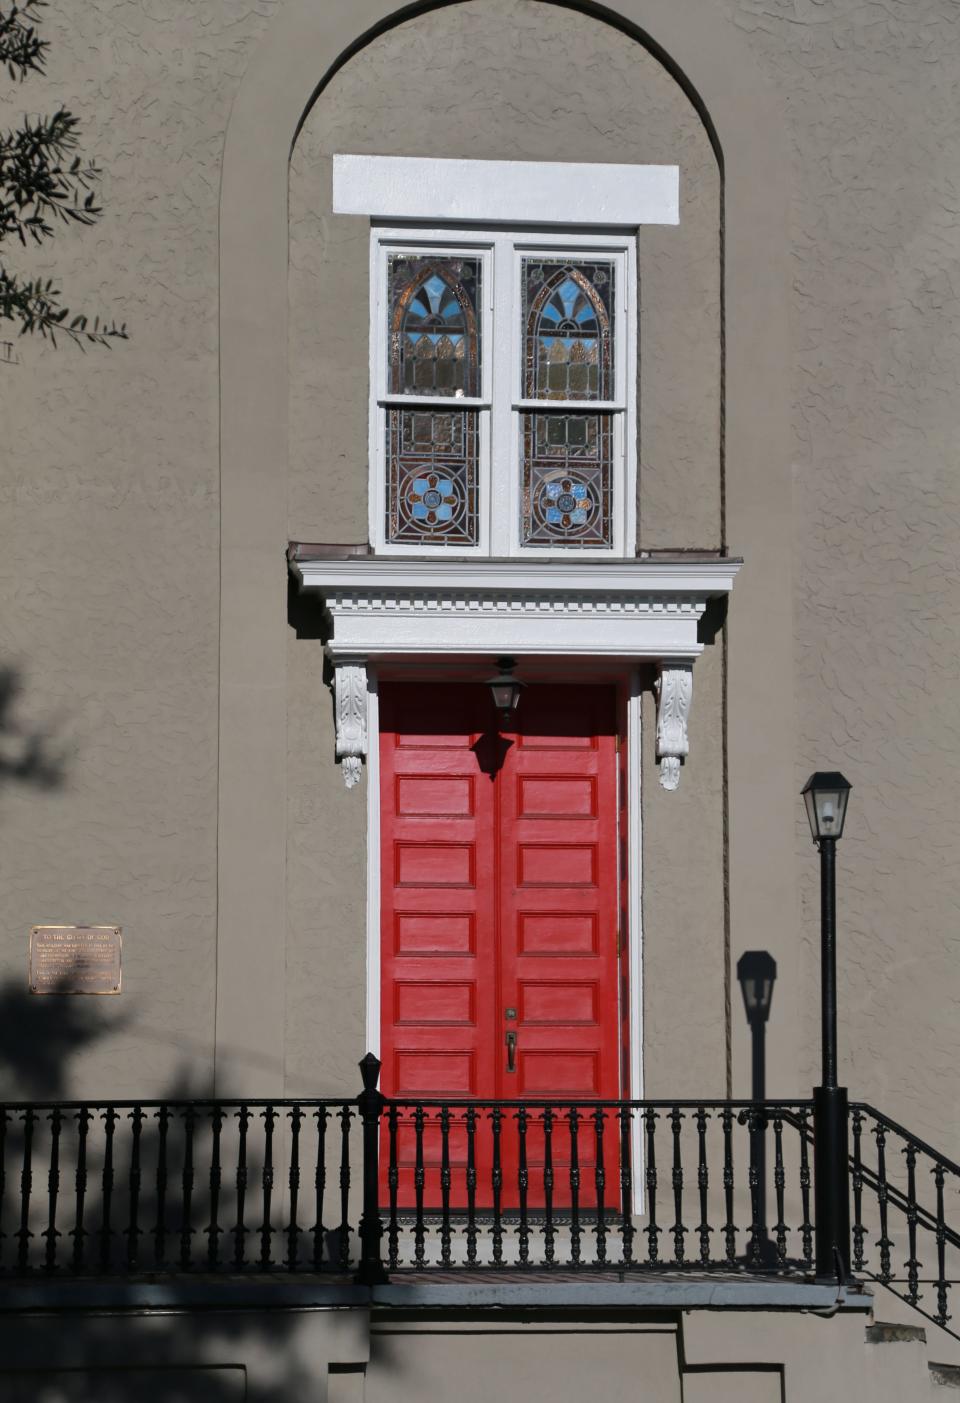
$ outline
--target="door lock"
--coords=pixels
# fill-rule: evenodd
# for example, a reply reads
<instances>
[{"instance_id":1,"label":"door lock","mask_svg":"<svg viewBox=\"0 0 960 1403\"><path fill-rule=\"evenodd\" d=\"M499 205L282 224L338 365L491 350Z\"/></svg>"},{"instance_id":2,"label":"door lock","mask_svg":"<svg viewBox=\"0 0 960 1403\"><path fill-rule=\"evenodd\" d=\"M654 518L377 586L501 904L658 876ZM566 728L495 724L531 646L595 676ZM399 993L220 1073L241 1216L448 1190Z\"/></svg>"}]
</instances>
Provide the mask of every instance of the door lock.
<instances>
[{"instance_id":1,"label":"door lock","mask_svg":"<svg viewBox=\"0 0 960 1403\"><path fill-rule=\"evenodd\" d=\"M505 1039L507 1050L507 1070L509 1074L515 1072L515 1058L517 1042L517 1033L512 1030L505 1033Z\"/></svg>"}]
</instances>

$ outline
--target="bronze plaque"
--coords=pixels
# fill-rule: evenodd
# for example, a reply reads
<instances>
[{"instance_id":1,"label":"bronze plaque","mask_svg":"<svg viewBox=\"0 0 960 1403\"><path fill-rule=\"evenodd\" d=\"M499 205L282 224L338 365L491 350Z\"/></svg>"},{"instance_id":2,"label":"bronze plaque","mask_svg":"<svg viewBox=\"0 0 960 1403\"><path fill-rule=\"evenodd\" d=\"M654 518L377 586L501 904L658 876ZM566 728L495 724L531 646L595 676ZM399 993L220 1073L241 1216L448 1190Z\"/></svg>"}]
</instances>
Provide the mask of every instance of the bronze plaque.
<instances>
[{"instance_id":1,"label":"bronze plaque","mask_svg":"<svg viewBox=\"0 0 960 1403\"><path fill-rule=\"evenodd\" d=\"M122 939L121 928L116 926L33 926L30 936L29 991L33 994L81 994L108 995L121 993L121 957Z\"/></svg>"}]
</instances>

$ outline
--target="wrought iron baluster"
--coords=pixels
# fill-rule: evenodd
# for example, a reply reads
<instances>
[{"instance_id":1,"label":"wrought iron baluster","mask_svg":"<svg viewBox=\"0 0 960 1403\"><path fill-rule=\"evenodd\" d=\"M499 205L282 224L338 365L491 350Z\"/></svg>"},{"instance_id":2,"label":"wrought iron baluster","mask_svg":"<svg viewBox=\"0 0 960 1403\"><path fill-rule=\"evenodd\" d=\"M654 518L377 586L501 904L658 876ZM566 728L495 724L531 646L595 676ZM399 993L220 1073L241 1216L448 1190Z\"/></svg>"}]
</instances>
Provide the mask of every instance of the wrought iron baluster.
<instances>
[{"instance_id":1,"label":"wrought iron baluster","mask_svg":"<svg viewBox=\"0 0 960 1403\"><path fill-rule=\"evenodd\" d=\"M303 1113L298 1103L290 1109L291 1133L290 1166L288 1178L289 1190L289 1219L286 1232L287 1238L287 1269L291 1272L296 1271L298 1262L298 1237L301 1231L298 1222L298 1208L300 1181L299 1150L300 1132Z\"/></svg>"},{"instance_id":2,"label":"wrought iron baluster","mask_svg":"<svg viewBox=\"0 0 960 1403\"><path fill-rule=\"evenodd\" d=\"M681 1123L684 1118L679 1108L674 1106L669 1114L671 1124L673 1151L672 1176L675 1222L671 1229L674 1242L674 1255L677 1265L683 1265L685 1258L684 1238L688 1230L683 1223L683 1186L684 1180L682 1162Z\"/></svg>"},{"instance_id":3,"label":"wrought iron baluster","mask_svg":"<svg viewBox=\"0 0 960 1403\"><path fill-rule=\"evenodd\" d=\"M853 1268L858 1271L864 1268L864 1248L865 1230L863 1222L863 1177L862 1154L862 1130L865 1118L859 1109L854 1108L852 1113L853 1167L852 1178L854 1217L852 1228L853 1258Z\"/></svg>"},{"instance_id":4,"label":"wrought iron baluster","mask_svg":"<svg viewBox=\"0 0 960 1403\"><path fill-rule=\"evenodd\" d=\"M326 1176L326 1132L328 1113L326 1107L320 1105L315 1113L317 1121L317 1141L314 1183L315 1205L315 1220L312 1231L313 1245L312 1259L314 1269L319 1270L322 1266L325 1246L323 1217Z\"/></svg>"},{"instance_id":5,"label":"wrought iron baluster","mask_svg":"<svg viewBox=\"0 0 960 1403\"><path fill-rule=\"evenodd\" d=\"M881 1235L877 1245L880 1250L880 1281L887 1285L892 1278L891 1267L891 1252L892 1242L888 1235L888 1189L885 1157L886 1129L879 1121L874 1127L877 1149L877 1177L878 1181L877 1192L879 1210Z\"/></svg>"},{"instance_id":6,"label":"wrought iron baluster","mask_svg":"<svg viewBox=\"0 0 960 1403\"><path fill-rule=\"evenodd\" d=\"M84 1264L86 1231L84 1225L87 1178L87 1167L86 1163L88 1131L91 1113L87 1106L82 1106L77 1115L77 1162L75 1176L75 1219L72 1231L73 1241L72 1268L74 1272L80 1273Z\"/></svg>"},{"instance_id":7,"label":"wrought iron baluster","mask_svg":"<svg viewBox=\"0 0 960 1403\"><path fill-rule=\"evenodd\" d=\"M569 1127L570 1152L569 1173L571 1208L570 1243L571 1266L579 1266L581 1258L581 1229L579 1211L580 1174L579 1161L579 1114L576 1106L571 1106L567 1115Z\"/></svg>"},{"instance_id":8,"label":"wrought iron baluster","mask_svg":"<svg viewBox=\"0 0 960 1403\"><path fill-rule=\"evenodd\" d=\"M234 1267L239 1270L246 1266L245 1259L246 1246L245 1203L247 1183L247 1142L249 1122L252 1114L246 1104L242 1104L237 1112L238 1128L238 1141L236 1183L236 1222L233 1230L234 1244Z\"/></svg>"},{"instance_id":9,"label":"wrought iron baluster","mask_svg":"<svg viewBox=\"0 0 960 1403\"><path fill-rule=\"evenodd\" d=\"M723 1137L724 1158L723 1167L723 1182L725 1206L725 1219L723 1231L726 1260L732 1266L736 1261L736 1239L737 1229L733 1219L734 1205L734 1170L732 1136L732 1125L733 1115L731 1109L725 1105L721 1112L721 1122Z\"/></svg>"},{"instance_id":10,"label":"wrought iron baluster","mask_svg":"<svg viewBox=\"0 0 960 1403\"><path fill-rule=\"evenodd\" d=\"M112 1201L114 1182L113 1159L115 1125L119 1114L112 1107L108 1107L104 1113L105 1136L104 1163L102 1173L102 1205L100 1235L100 1269L104 1272L108 1271L110 1261L112 1232L111 1223Z\"/></svg>"},{"instance_id":11,"label":"wrought iron baluster","mask_svg":"<svg viewBox=\"0 0 960 1403\"><path fill-rule=\"evenodd\" d=\"M21 1187L20 1226L16 1235L18 1239L18 1271L25 1274L29 1268L29 1242L32 1234L29 1228L30 1202L32 1187L32 1168L33 1130L36 1119L36 1114L32 1107L28 1107L22 1116L24 1128L21 1170Z\"/></svg>"},{"instance_id":12,"label":"wrought iron baluster","mask_svg":"<svg viewBox=\"0 0 960 1403\"><path fill-rule=\"evenodd\" d=\"M751 1210L751 1222L749 1231L748 1258L750 1264L757 1267L762 1266L763 1256L762 1195L765 1187L761 1182L759 1166L762 1161L762 1149L760 1141L765 1125L763 1111L755 1105L740 1113L739 1120L747 1125L750 1145L748 1176Z\"/></svg>"},{"instance_id":13,"label":"wrought iron baluster","mask_svg":"<svg viewBox=\"0 0 960 1403\"><path fill-rule=\"evenodd\" d=\"M414 1259L418 1270L425 1266L425 1231L424 1208L425 1175L424 1152L424 1135L425 1113L423 1105L417 1105L414 1114L415 1144L415 1166L414 1177L415 1199Z\"/></svg>"},{"instance_id":14,"label":"wrought iron baluster","mask_svg":"<svg viewBox=\"0 0 960 1403\"><path fill-rule=\"evenodd\" d=\"M262 1271L268 1271L271 1265L273 1228L271 1219L274 1178L273 1163L273 1138L276 1112L272 1104L268 1104L261 1114L264 1124L264 1156L261 1174L262 1190L262 1219L259 1231L260 1237L260 1251L259 1266Z\"/></svg>"},{"instance_id":15,"label":"wrought iron baluster","mask_svg":"<svg viewBox=\"0 0 960 1403\"><path fill-rule=\"evenodd\" d=\"M162 1269L165 1262L166 1212L166 1200L168 1176L167 1165L167 1147L170 1113L168 1105L162 1104L157 1112L158 1130L158 1139L156 1181L157 1206L154 1233L154 1260L156 1269Z\"/></svg>"},{"instance_id":16,"label":"wrought iron baluster","mask_svg":"<svg viewBox=\"0 0 960 1403\"><path fill-rule=\"evenodd\" d=\"M623 1265L631 1265L633 1258L633 1242L634 1230L632 1216L631 1126L631 1109L628 1103L621 1103L618 1113L620 1132L620 1162L621 1250Z\"/></svg>"},{"instance_id":17,"label":"wrought iron baluster","mask_svg":"<svg viewBox=\"0 0 960 1403\"><path fill-rule=\"evenodd\" d=\"M501 1130L502 1110L497 1106L493 1106L491 1114L493 1148L492 1171L492 1201L493 1205L492 1242L493 1261L496 1265L503 1262L503 1231L501 1211L502 1177L501 1150Z\"/></svg>"},{"instance_id":18,"label":"wrought iron baluster","mask_svg":"<svg viewBox=\"0 0 960 1403\"><path fill-rule=\"evenodd\" d=\"M700 1221L697 1228L701 1265L708 1266L710 1262L710 1239L712 1231L708 1219L709 1174L707 1157L706 1134L708 1114L703 1106L698 1106L695 1112L695 1118L698 1146L698 1161L697 1178L700 1212Z\"/></svg>"},{"instance_id":19,"label":"wrought iron baluster","mask_svg":"<svg viewBox=\"0 0 960 1403\"><path fill-rule=\"evenodd\" d=\"M185 1107L183 1116L184 1130L184 1146L181 1185L182 1200L181 1209L180 1254L180 1266L182 1270L189 1271L192 1265L191 1257L193 1232L192 1223L192 1199L194 1183L194 1153L195 1111L193 1106L189 1104Z\"/></svg>"},{"instance_id":20,"label":"wrought iron baluster","mask_svg":"<svg viewBox=\"0 0 960 1403\"><path fill-rule=\"evenodd\" d=\"M340 1222L339 1265L344 1272L349 1268L350 1258L349 1193L351 1180L349 1143L352 1114L350 1106L344 1105L340 1112L341 1134L340 1181Z\"/></svg>"},{"instance_id":21,"label":"wrought iron baluster","mask_svg":"<svg viewBox=\"0 0 960 1403\"><path fill-rule=\"evenodd\" d=\"M518 1252L520 1265L529 1265L528 1185L527 1146L527 1121L528 1113L525 1107L520 1107L516 1115L518 1134L518 1203L519 1209L518 1232Z\"/></svg>"},{"instance_id":22,"label":"wrought iron baluster","mask_svg":"<svg viewBox=\"0 0 960 1403\"><path fill-rule=\"evenodd\" d=\"M60 1235L56 1227L57 1204L59 1191L59 1150L62 1116L59 1106L55 1106L50 1114L51 1132L51 1139L48 1181L48 1221L44 1236L46 1240L45 1270L52 1273L56 1268L57 1239Z\"/></svg>"},{"instance_id":23,"label":"wrought iron baluster","mask_svg":"<svg viewBox=\"0 0 960 1403\"><path fill-rule=\"evenodd\" d=\"M775 1158L774 1171L774 1179L777 1215L777 1220L775 1228L777 1257L778 1263L782 1265L786 1263L787 1253L787 1238L788 1228L785 1222L785 1173L783 1151L783 1113L778 1107L773 1117Z\"/></svg>"},{"instance_id":24,"label":"wrought iron baluster","mask_svg":"<svg viewBox=\"0 0 960 1403\"><path fill-rule=\"evenodd\" d=\"M222 1231L218 1221L220 1195L222 1183L221 1144L221 1134L225 1113L220 1103L214 1103L211 1108L211 1125L212 1133L210 1173L209 1177L210 1199L210 1222L206 1231L208 1239L207 1260L209 1270L214 1271L219 1268L219 1237Z\"/></svg>"},{"instance_id":25,"label":"wrought iron baluster","mask_svg":"<svg viewBox=\"0 0 960 1403\"><path fill-rule=\"evenodd\" d=\"M646 1106L643 1113L646 1149L645 1184L647 1192L647 1210L648 1222L645 1230L648 1241L648 1263L652 1266L658 1265L659 1260L658 1236L662 1230L657 1224L657 1194L658 1178L656 1162L656 1145L655 1141L657 1114L653 1107Z\"/></svg>"},{"instance_id":26,"label":"wrought iron baluster","mask_svg":"<svg viewBox=\"0 0 960 1403\"><path fill-rule=\"evenodd\" d=\"M469 1264L475 1264L477 1256L476 1193L477 1176L476 1165L476 1110L472 1105L467 1107L466 1114L467 1148L466 1182L467 1200L467 1220L466 1231L467 1259Z\"/></svg>"},{"instance_id":27,"label":"wrought iron baluster","mask_svg":"<svg viewBox=\"0 0 960 1403\"><path fill-rule=\"evenodd\" d=\"M398 1110L396 1105L391 1103L388 1109L388 1137L389 1149L388 1172L389 1212L388 1239L388 1259L390 1269L395 1269L399 1263L399 1235L398 1202L399 1173L398 1158Z\"/></svg>"},{"instance_id":28,"label":"wrought iron baluster","mask_svg":"<svg viewBox=\"0 0 960 1403\"><path fill-rule=\"evenodd\" d=\"M440 1231L441 1259L444 1266L449 1266L451 1259L450 1191L451 1185L450 1154L449 1143L450 1117L449 1106L443 1105L440 1110L441 1162L440 1184L441 1190L441 1226Z\"/></svg>"},{"instance_id":29,"label":"wrought iron baluster","mask_svg":"<svg viewBox=\"0 0 960 1403\"><path fill-rule=\"evenodd\" d=\"M131 1272L135 1271L138 1261L140 1228L139 1223L139 1202L141 1183L141 1134L145 1114L141 1106L136 1104L130 1114L131 1128L131 1148L128 1186L127 1268Z\"/></svg>"},{"instance_id":30,"label":"wrought iron baluster","mask_svg":"<svg viewBox=\"0 0 960 1403\"><path fill-rule=\"evenodd\" d=\"M937 1162L933 1171L936 1190L936 1237L938 1264L937 1289L937 1308L934 1318L939 1325L944 1326L951 1317L947 1310L949 1283L946 1279L945 1251L946 1241L946 1232L944 1202L944 1191L945 1173L943 1163Z\"/></svg>"},{"instance_id":31,"label":"wrought iron baluster","mask_svg":"<svg viewBox=\"0 0 960 1403\"><path fill-rule=\"evenodd\" d=\"M606 1242L607 1228L605 1210L604 1122L607 1116L601 1107L595 1107L593 1114L595 1141L595 1169L596 1211L596 1228L597 1258L598 1264L603 1265L607 1259Z\"/></svg>"},{"instance_id":32,"label":"wrought iron baluster","mask_svg":"<svg viewBox=\"0 0 960 1403\"><path fill-rule=\"evenodd\" d=\"M811 1180L809 1160L809 1113L807 1108L802 1108L799 1115L800 1123L799 1129L800 1139L800 1168L799 1175L801 1191L801 1203L803 1220L801 1224L801 1237L804 1265L809 1268L813 1262L813 1224L811 1220Z\"/></svg>"},{"instance_id":33,"label":"wrought iron baluster","mask_svg":"<svg viewBox=\"0 0 960 1403\"><path fill-rule=\"evenodd\" d=\"M547 1266L555 1265L555 1232L553 1208L554 1176L552 1142L554 1113L550 1107L543 1108L544 1157L543 1176L544 1198L544 1259Z\"/></svg>"},{"instance_id":34,"label":"wrought iron baluster","mask_svg":"<svg viewBox=\"0 0 960 1403\"><path fill-rule=\"evenodd\" d=\"M907 1200L907 1213L909 1256L906 1264L908 1275L908 1290L906 1298L911 1305L916 1305L920 1297L918 1287L919 1269L922 1264L917 1259L917 1234L918 1208L916 1192L916 1169L917 1147L913 1141L908 1141L903 1152L906 1158L908 1179Z\"/></svg>"},{"instance_id":35,"label":"wrought iron baluster","mask_svg":"<svg viewBox=\"0 0 960 1403\"><path fill-rule=\"evenodd\" d=\"M3 1226L5 1220L6 1200L6 1136L8 1120L7 1108L3 1105L0 1109L0 1264L2 1260L3 1246L7 1234Z\"/></svg>"}]
</instances>

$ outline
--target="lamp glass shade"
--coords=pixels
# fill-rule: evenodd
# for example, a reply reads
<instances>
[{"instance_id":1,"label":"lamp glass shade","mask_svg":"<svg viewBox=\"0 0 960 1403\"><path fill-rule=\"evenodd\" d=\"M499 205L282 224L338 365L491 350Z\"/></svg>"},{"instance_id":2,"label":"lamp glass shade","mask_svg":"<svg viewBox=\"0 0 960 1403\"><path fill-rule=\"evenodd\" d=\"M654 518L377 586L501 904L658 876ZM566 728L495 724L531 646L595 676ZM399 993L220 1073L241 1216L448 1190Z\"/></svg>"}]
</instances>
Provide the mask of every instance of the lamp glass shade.
<instances>
[{"instance_id":1,"label":"lamp glass shade","mask_svg":"<svg viewBox=\"0 0 960 1403\"><path fill-rule=\"evenodd\" d=\"M486 680L490 688L494 706L502 722L507 722L517 707L524 684L513 675L514 659L509 657L502 657L497 659L498 674Z\"/></svg>"},{"instance_id":2,"label":"lamp glass shade","mask_svg":"<svg viewBox=\"0 0 960 1403\"><path fill-rule=\"evenodd\" d=\"M511 676L504 676L491 680L490 685L494 706L502 714L508 714L517 708L519 700L521 684Z\"/></svg>"},{"instance_id":3,"label":"lamp glass shade","mask_svg":"<svg viewBox=\"0 0 960 1403\"><path fill-rule=\"evenodd\" d=\"M840 772L816 772L810 778L802 791L812 838L815 843L825 839L839 839L842 835L848 799L851 785Z\"/></svg>"}]
</instances>

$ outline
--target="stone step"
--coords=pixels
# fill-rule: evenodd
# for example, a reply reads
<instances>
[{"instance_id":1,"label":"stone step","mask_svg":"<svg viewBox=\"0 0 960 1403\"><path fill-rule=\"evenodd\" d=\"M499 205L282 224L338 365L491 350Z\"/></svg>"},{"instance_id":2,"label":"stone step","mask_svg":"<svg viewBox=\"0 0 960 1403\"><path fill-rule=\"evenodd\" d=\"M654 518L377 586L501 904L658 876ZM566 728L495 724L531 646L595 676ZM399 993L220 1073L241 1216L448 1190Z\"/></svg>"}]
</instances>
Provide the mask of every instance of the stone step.
<instances>
[{"instance_id":1,"label":"stone step","mask_svg":"<svg viewBox=\"0 0 960 1403\"><path fill-rule=\"evenodd\" d=\"M960 1390L960 1366L951 1364L945 1364L930 1362L928 1367L932 1383L939 1387Z\"/></svg>"}]
</instances>

